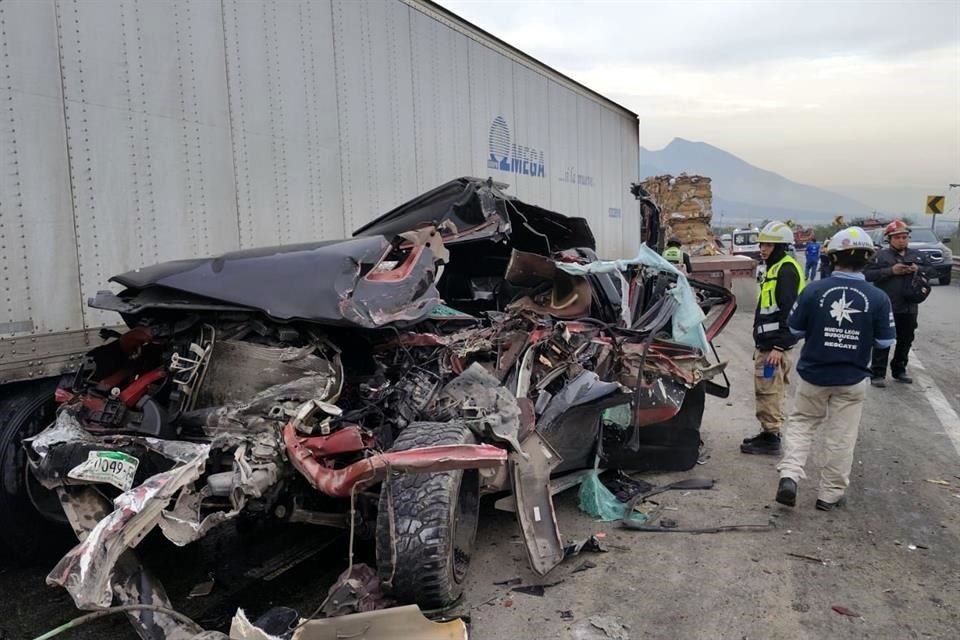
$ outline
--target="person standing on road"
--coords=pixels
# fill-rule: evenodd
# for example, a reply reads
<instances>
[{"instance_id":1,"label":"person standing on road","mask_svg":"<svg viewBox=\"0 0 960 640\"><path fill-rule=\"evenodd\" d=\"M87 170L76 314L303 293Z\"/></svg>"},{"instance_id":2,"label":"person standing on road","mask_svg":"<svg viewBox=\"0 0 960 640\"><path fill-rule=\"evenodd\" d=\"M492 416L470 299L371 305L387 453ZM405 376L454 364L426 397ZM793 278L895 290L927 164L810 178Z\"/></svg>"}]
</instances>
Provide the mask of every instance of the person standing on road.
<instances>
[{"instance_id":1,"label":"person standing on road","mask_svg":"<svg viewBox=\"0 0 960 640\"><path fill-rule=\"evenodd\" d=\"M866 282L862 271L875 251L872 240L860 227L850 227L837 233L830 242L828 253L835 268L831 276L807 287L799 297L788 321L792 334L805 339L797 367L800 379L794 408L785 431L784 455L777 467L780 478L775 500L790 507L795 505L799 481L805 478L804 469L817 428L824 428L818 496L815 505L818 510L828 511L840 505L848 485L870 369L871 349L889 348L896 336L890 299L885 293Z\"/></svg>"},{"instance_id":2,"label":"person standing on road","mask_svg":"<svg viewBox=\"0 0 960 640\"><path fill-rule=\"evenodd\" d=\"M805 284L802 268L788 250L794 239L791 228L782 222L769 222L759 234L760 252L766 266L754 319L754 369L756 414L761 426L760 434L743 439L740 449L745 454L777 455L781 454L781 430L785 420L785 401L791 363L789 352L798 340L786 327L789 312Z\"/></svg>"},{"instance_id":3,"label":"person standing on road","mask_svg":"<svg viewBox=\"0 0 960 640\"><path fill-rule=\"evenodd\" d=\"M820 266L819 274L821 279L829 277L832 271L832 265L829 256L827 255L827 251L829 243L829 239L824 241L822 246L819 260Z\"/></svg>"},{"instance_id":4,"label":"person standing on road","mask_svg":"<svg viewBox=\"0 0 960 640\"><path fill-rule=\"evenodd\" d=\"M808 283L816 280L820 260L821 246L815 237L805 246L805 276Z\"/></svg>"},{"instance_id":5,"label":"person standing on road","mask_svg":"<svg viewBox=\"0 0 960 640\"><path fill-rule=\"evenodd\" d=\"M680 240L672 236L667 242L667 246L662 255L665 259L684 271L685 274L690 275L692 272L692 266L690 258L688 254L682 250L682 244Z\"/></svg>"},{"instance_id":6,"label":"person standing on road","mask_svg":"<svg viewBox=\"0 0 960 640\"><path fill-rule=\"evenodd\" d=\"M896 330L896 345L890 367L893 379L909 385L913 379L907 374L908 356L914 340L917 326L918 304L924 300L929 291L929 284L925 278L924 269L927 265L925 257L921 252L909 248L910 229L903 221L895 220L885 227L884 234L890 245L879 251L864 271L866 279L888 295L892 304ZM875 387L884 387L890 351L889 347L875 349L873 353L871 383Z\"/></svg>"}]
</instances>

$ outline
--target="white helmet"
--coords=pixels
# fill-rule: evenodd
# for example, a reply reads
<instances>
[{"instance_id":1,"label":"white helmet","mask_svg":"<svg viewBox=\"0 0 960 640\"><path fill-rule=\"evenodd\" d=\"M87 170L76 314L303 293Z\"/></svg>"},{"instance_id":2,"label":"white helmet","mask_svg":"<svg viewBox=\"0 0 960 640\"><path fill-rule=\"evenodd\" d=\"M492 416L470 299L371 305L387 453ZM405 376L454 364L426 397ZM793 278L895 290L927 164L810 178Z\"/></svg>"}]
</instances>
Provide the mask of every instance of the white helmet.
<instances>
[{"instance_id":1,"label":"white helmet","mask_svg":"<svg viewBox=\"0 0 960 640\"><path fill-rule=\"evenodd\" d=\"M871 254L875 252L875 246L873 241L869 235L860 227L850 226L838 232L830 239L827 253L831 254L843 251L859 250L863 250L867 251Z\"/></svg>"},{"instance_id":2,"label":"white helmet","mask_svg":"<svg viewBox=\"0 0 960 640\"><path fill-rule=\"evenodd\" d=\"M794 236L793 232L789 226L781 222L774 221L769 223L760 231L758 241L760 243L783 244L794 244Z\"/></svg>"}]
</instances>

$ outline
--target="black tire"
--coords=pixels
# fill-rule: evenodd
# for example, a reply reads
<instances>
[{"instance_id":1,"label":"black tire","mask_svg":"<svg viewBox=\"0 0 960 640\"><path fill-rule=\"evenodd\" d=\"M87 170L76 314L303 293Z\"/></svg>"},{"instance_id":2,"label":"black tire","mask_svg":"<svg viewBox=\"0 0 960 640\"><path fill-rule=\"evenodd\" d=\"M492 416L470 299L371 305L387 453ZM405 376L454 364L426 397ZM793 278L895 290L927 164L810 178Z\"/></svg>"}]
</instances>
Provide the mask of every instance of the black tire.
<instances>
[{"instance_id":1,"label":"black tire","mask_svg":"<svg viewBox=\"0 0 960 640\"><path fill-rule=\"evenodd\" d=\"M473 551L479 517L480 474L475 470L460 470L435 473L405 474L396 473L382 483L376 531L376 551L379 574L389 594L402 603L415 603L425 609L439 608L452 603L460 597ZM407 450L415 447L475 443L476 439L468 427L459 422L439 423L413 422L403 430L392 447L393 451ZM391 544L390 503L394 511L395 546Z\"/></svg>"},{"instance_id":2,"label":"black tire","mask_svg":"<svg viewBox=\"0 0 960 640\"><path fill-rule=\"evenodd\" d=\"M940 285L950 285L952 278L952 272L948 271L943 275L939 277L938 281Z\"/></svg>"},{"instance_id":3,"label":"black tire","mask_svg":"<svg viewBox=\"0 0 960 640\"><path fill-rule=\"evenodd\" d=\"M55 394L57 379L17 384L0 402L0 524L0 548L5 556L17 564L26 564L45 561L62 554L75 541L55 493L43 488L32 476L27 466L26 454L21 445L22 440L38 433L54 421L56 411Z\"/></svg>"}]
</instances>

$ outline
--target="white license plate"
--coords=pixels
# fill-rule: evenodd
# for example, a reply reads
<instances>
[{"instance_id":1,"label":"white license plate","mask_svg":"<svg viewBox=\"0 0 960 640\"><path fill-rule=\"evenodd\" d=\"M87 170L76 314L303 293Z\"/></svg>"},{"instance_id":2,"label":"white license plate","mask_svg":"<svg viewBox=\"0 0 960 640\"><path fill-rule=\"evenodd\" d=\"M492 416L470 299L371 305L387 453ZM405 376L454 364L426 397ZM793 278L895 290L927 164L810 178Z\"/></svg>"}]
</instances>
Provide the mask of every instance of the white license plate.
<instances>
[{"instance_id":1,"label":"white license plate","mask_svg":"<svg viewBox=\"0 0 960 640\"><path fill-rule=\"evenodd\" d=\"M87 460L78 465L68 472L68 477L75 479L97 483L105 483L114 486L123 491L129 490L133 485L135 474L139 464L139 459L122 452L112 451L89 451Z\"/></svg>"}]
</instances>

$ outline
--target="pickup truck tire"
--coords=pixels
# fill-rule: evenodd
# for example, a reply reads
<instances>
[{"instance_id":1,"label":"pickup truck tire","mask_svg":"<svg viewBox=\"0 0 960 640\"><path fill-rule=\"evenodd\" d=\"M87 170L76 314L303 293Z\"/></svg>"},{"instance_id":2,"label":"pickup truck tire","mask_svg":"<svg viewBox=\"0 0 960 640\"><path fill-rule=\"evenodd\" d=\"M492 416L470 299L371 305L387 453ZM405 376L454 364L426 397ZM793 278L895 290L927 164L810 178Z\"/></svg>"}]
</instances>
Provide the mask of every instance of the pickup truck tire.
<instances>
[{"instance_id":1,"label":"pickup truck tire","mask_svg":"<svg viewBox=\"0 0 960 640\"><path fill-rule=\"evenodd\" d=\"M57 379L14 385L0 402L0 524L0 548L5 556L18 564L27 564L42 561L62 554L75 539L59 504L56 494L42 487L33 479L27 466L26 454L21 445L22 440L38 433L54 421L56 412L54 397Z\"/></svg>"},{"instance_id":2,"label":"pickup truck tire","mask_svg":"<svg viewBox=\"0 0 960 640\"><path fill-rule=\"evenodd\" d=\"M415 603L426 609L442 607L458 599L462 594L464 582L473 552L479 515L480 474L475 470L456 470L446 472L413 474L394 473L382 483L376 530L376 551L378 571L388 593L402 603ZM416 447L476 443L475 436L465 424L456 421L445 423L413 422L400 433L391 450L398 451L411 449ZM392 532L390 517L391 505L394 513Z\"/></svg>"},{"instance_id":3,"label":"pickup truck tire","mask_svg":"<svg viewBox=\"0 0 960 640\"><path fill-rule=\"evenodd\" d=\"M940 285L950 285L952 278L952 271L948 271L937 279Z\"/></svg>"}]
</instances>

